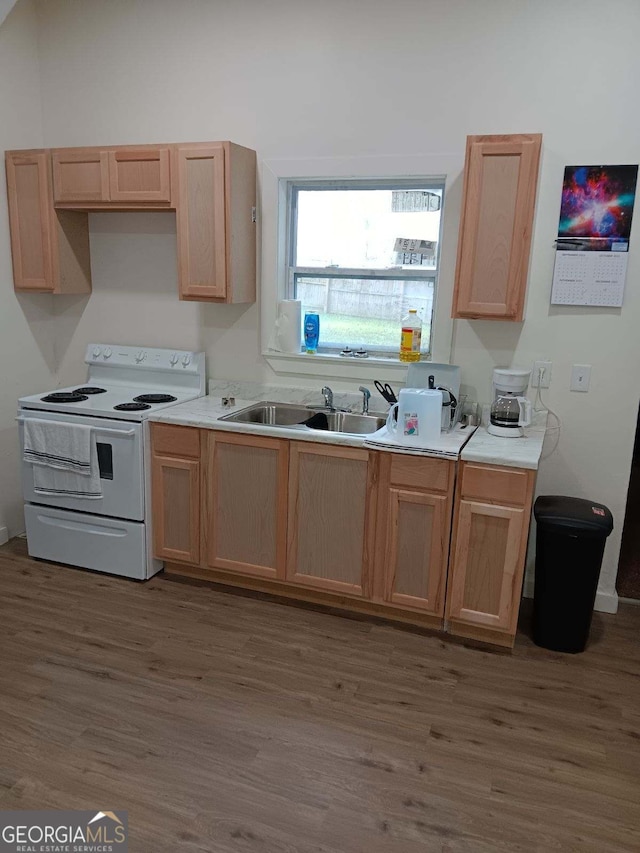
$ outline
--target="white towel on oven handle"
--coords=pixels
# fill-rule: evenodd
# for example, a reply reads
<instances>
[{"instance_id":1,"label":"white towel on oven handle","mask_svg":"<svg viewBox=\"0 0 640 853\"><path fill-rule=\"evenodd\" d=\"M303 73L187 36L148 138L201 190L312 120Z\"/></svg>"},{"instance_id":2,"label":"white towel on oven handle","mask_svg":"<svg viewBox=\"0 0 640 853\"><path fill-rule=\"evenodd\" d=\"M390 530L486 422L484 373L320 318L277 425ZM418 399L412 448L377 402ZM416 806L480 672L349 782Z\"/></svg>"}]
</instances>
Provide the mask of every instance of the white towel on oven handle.
<instances>
[{"instance_id":1,"label":"white towel on oven handle","mask_svg":"<svg viewBox=\"0 0 640 853\"><path fill-rule=\"evenodd\" d=\"M102 497L102 491L95 439L91 426L38 419L24 418L24 444L23 459L33 465L34 491L39 494L63 497L96 499Z\"/></svg>"}]
</instances>

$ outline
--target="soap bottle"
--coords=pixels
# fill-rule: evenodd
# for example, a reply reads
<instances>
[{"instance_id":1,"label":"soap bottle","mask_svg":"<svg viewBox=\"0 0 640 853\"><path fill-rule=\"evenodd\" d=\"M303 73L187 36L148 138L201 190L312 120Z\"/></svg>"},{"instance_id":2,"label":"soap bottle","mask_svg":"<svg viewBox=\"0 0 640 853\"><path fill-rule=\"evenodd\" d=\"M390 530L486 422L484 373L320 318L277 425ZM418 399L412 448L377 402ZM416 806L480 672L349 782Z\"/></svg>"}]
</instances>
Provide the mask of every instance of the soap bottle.
<instances>
[{"instance_id":1,"label":"soap bottle","mask_svg":"<svg viewBox=\"0 0 640 853\"><path fill-rule=\"evenodd\" d=\"M308 354L316 354L319 344L320 324L320 318L318 312L309 311L305 313L304 322L304 335L305 349Z\"/></svg>"},{"instance_id":2,"label":"soap bottle","mask_svg":"<svg viewBox=\"0 0 640 853\"><path fill-rule=\"evenodd\" d=\"M417 312L417 309L409 309L408 313L402 320L401 338L399 358L401 362L416 362L420 360L422 321Z\"/></svg>"}]
</instances>

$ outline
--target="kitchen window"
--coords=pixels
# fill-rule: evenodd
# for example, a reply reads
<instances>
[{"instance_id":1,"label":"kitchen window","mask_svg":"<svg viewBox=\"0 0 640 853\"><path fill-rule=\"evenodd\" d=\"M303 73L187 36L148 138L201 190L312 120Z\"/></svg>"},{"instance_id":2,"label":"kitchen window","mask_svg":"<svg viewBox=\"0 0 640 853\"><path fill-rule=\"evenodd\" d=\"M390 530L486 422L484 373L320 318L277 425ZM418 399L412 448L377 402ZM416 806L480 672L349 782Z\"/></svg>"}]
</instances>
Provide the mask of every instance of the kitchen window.
<instances>
[{"instance_id":1,"label":"kitchen window","mask_svg":"<svg viewBox=\"0 0 640 853\"><path fill-rule=\"evenodd\" d=\"M442 227L443 181L424 179L381 180L351 179L335 181L292 180L287 183L287 298L302 300L302 312L317 311L320 317L320 352L337 354L347 347L353 350L364 349L372 356L398 358L401 322L409 308L417 308L423 322L422 343L423 358L431 351L433 315Z\"/></svg>"}]
</instances>

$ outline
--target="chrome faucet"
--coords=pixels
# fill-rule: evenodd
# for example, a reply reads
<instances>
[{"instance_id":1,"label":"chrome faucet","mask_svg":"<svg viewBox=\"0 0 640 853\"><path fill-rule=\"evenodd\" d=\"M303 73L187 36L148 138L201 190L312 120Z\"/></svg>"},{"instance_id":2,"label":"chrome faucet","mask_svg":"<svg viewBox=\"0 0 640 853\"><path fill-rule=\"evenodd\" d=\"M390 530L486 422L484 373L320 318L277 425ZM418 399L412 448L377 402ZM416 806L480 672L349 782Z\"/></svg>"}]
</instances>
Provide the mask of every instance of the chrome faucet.
<instances>
[{"instance_id":1,"label":"chrome faucet","mask_svg":"<svg viewBox=\"0 0 640 853\"><path fill-rule=\"evenodd\" d=\"M369 404L371 393L369 389L363 386L359 386L359 391L363 393L362 408L362 414L364 415L368 414L369 410Z\"/></svg>"},{"instance_id":2,"label":"chrome faucet","mask_svg":"<svg viewBox=\"0 0 640 853\"><path fill-rule=\"evenodd\" d=\"M325 408L332 410L334 409L333 400L333 393L329 386L325 386L320 390L324 398Z\"/></svg>"}]
</instances>

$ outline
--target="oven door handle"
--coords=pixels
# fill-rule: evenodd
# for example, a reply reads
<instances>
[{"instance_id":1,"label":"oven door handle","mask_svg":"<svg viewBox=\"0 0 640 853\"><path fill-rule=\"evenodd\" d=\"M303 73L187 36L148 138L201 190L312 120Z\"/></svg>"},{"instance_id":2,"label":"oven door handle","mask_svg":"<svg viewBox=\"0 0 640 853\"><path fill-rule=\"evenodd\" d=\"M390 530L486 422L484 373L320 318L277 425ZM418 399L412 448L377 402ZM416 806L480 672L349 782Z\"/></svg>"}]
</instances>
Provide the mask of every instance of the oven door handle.
<instances>
[{"instance_id":1,"label":"oven door handle","mask_svg":"<svg viewBox=\"0 0 640 853\"><path fill-rule=\"evenodd\" d=\"M124 437L134 436L136 433L136 429L124 430L120 430L98 427L100 426L90 426L94 431L103 434L110 434L115 436ZM65 422L57 421L52 421L44 419L18 416L15 420L19 422L24 422L27 420L34 420L43 423L52 423L59 424Z\"/></svg>"}]
</instances>

